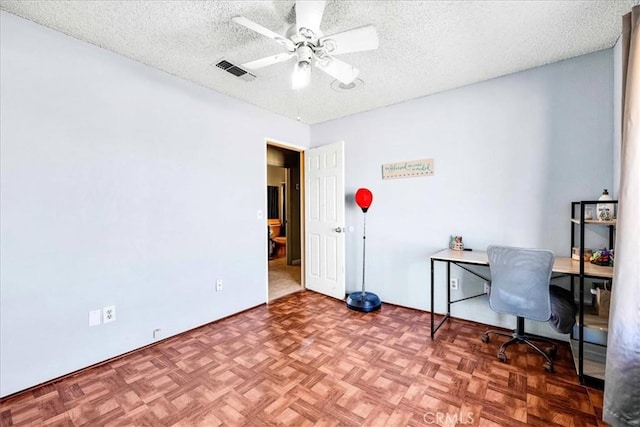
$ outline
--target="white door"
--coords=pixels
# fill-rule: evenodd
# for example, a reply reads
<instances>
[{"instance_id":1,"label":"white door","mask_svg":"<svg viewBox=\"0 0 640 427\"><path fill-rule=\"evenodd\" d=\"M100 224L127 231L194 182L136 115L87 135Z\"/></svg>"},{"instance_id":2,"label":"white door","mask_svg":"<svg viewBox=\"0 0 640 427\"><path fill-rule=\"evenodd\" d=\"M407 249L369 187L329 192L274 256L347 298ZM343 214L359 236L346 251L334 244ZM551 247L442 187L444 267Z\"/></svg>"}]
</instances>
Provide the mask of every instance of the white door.
<instances>
[{"instance_id":1,"label":"white door","mask_svg":"<svg viewBox=\"0 0 640 427\"><path fill-rule=\"evenodd\" d=\"M344 229L345 225L344 164L344 143L340 142L323 146L305 151L305 259L305 288L342 300L345 298L345 238Z\"/></svg>"}]
</instances>

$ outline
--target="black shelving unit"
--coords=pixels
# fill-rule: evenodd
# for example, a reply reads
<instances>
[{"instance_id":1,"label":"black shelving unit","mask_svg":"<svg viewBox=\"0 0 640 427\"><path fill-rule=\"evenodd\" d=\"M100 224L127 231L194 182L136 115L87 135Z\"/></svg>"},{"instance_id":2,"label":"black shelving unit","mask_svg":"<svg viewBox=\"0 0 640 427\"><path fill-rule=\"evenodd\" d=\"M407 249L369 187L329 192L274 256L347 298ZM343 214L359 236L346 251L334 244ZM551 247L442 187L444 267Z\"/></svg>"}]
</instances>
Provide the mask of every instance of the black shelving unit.
<instances>
[{"instance_id":1,"label":"black shelving unit","mask_svg":"<svg viewBox=\"0 0 640 427\"><path fill-rule=\"evenodd\" d=\"M576 368L580 383L587 383L604 384L604 375L606 360L606 348L608 329L608 320L595 315L594 307L590 305L585 306L585 279L606 280L611 281L613 274L613 267L594 265L584 259L585 249L585 232L586 226L608 227L608 249L614 249L616 220L597 220L597 204L604 203L614 205L614 212L617 211L617 200L606 201L588 200L571 203L571 254L574 247L579 247L579 274L572 277L571 287L575 296L575 285L578 281L578 300L579 309L575 327L572 333L570 342ZM592 205L595 218L585 220L585 208Z\"/></svg>"}]
</instances>

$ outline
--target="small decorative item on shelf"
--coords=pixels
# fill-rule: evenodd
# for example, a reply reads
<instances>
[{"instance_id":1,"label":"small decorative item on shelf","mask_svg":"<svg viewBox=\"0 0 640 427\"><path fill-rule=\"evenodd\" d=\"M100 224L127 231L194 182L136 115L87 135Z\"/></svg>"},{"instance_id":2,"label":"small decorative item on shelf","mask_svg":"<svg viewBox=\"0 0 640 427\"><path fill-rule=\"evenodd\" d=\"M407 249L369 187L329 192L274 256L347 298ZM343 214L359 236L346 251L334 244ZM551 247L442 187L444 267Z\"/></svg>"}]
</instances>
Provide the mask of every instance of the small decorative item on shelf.
<instances>
[{"instance_id":1,"label":"small decorative item on shelf","mask_svg":"<svg viewBox=\"0 0 640 427\"><path fill-rule=\"evenodd\" d=\"M585 209L584 219L587 220L593 220L594 218L594 210L592 206L586 206Z\"/></svg>"},{"instance_id":2,"label":"small decorative item on shelf","mask_svg":"<svg viewBox=\"0 0 640 427\"><path fill-rule=\"evenodd\" d=\"M609 203L597 203L597 211L598 219L603 221L610 220L614 219L615 215L614 209L614 205ZM602 194L598 200L601 201L611 201L612 199L609 194L607 189L604 189Z\"/></svg>"},{"instance_id":3,"label":"small decorative item on shelf","mask_svg":"<svg viewBox=\"0 0 640 427\"><path fill-rule=\"evenodd\" d=\"M578 247L573 247L572 250L572 259L580 261L580 248ZM592 249L589 249L585 248L584 251L584 261L590 261L591 257L593 253Z\"/></svg>"},{"instance_id":4,"label":"small decorative item on shelf","mask_svg":"<svg viewBox=\"0 0 640 427\"><path fill-rule=\"evenodd\" d=\"M594 296L593 301L593 305L597 315L602 318L608 318L609 316L610 303L611 291L610 283L607 281L591 290L591 292Z\"/></svg>"},{"instance_id":5,"label":"small decorative item on shelf","mask_svg":"<svg viewBox=\"0 0 640 427\"><path fill-rule=\"evenodd\" d=\"M591 256L590 261L593 264L604 266L613 266L614 262L614 255L613 250L609 250L605 249L596 250Z\"/></svg>"},{"instance_id":6,"label":"small decorative item on shelf","mask_svg":"<svg viewBox=\"0 0 640 427\"><path fill-rule=\"evenodd\" d=\"M463 241L462 240L462 236L457 236L451 235L450 243L449 247L453 250L463 251L464 249Z\"/></svg>"}]
</instances>

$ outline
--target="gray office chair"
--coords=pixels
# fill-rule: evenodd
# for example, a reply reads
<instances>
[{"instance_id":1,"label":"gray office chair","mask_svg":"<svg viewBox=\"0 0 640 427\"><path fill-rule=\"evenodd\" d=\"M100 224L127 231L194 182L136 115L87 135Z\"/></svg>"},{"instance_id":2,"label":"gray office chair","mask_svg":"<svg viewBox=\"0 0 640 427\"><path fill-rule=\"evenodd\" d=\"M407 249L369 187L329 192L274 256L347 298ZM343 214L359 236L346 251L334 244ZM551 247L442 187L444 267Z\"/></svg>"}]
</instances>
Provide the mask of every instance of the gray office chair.
<instances>
[{"instance_id":1,"label":"gray office chair","mask_svg":"<svg viewBox=\"0 0 640 427\"><path fill-rule=\"evenodd\" d=\"M548 372L553 372L553 359L556 355L558 349L552 341L538 337L533 338L525 334L524 327L524 318L539 321L548 321L551 317L551 310L550 281L554 260L554 254L547 250L518 248L501 246L489 246L487 250L491 275L491 285L489 299L489 305L493 311L501 313L508 313L517 317L517 329L511 334L496 330L487 330L481 338L484 343L489 342L489 333L493 333L512 337L500 347L497 357L502 363L507 361L505 350L510 345L514 343L525 343L534 349L544 357L546 361L544 367ZM545 341L553 346L545 351L531 341Z\"/></svg>"}]
</instances>

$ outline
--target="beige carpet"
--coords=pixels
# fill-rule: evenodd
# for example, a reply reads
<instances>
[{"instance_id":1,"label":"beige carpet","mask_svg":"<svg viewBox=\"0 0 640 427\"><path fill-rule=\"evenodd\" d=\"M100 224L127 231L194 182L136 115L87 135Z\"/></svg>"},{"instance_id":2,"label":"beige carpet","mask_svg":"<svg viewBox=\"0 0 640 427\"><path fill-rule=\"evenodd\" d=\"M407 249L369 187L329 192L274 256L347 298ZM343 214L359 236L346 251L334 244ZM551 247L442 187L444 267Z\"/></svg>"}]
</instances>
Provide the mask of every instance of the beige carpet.
<instances>
[{"instance_id":1,"label":"beige carpet","mask_svg":"<svg viewBox=\"0 0 640 427\"><path fill-rule=\"evenodd\" d=\"M301 290L303 289L301 285L301 265L287 265L285 256L267 261L269 262L269 301L271 301Z\"/></svg>"}]
</instances>

